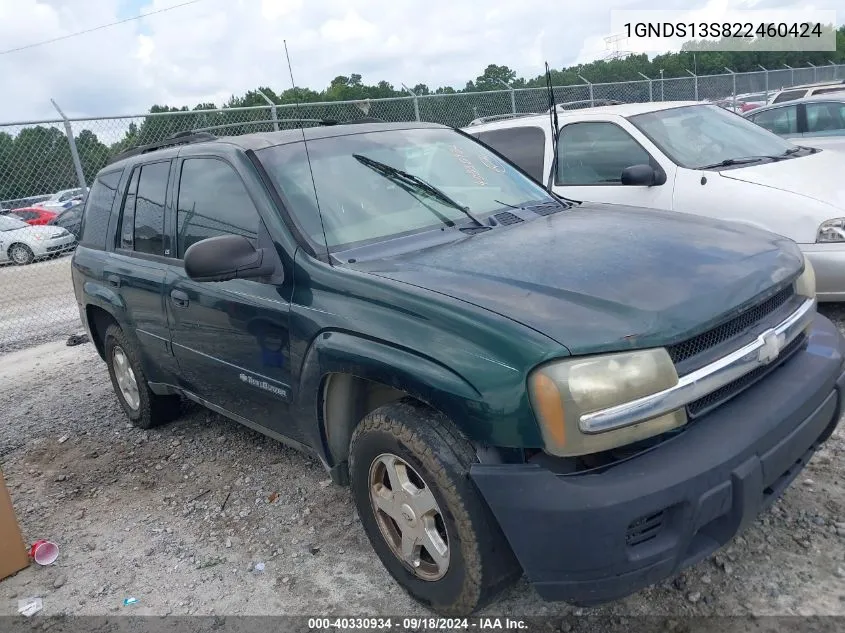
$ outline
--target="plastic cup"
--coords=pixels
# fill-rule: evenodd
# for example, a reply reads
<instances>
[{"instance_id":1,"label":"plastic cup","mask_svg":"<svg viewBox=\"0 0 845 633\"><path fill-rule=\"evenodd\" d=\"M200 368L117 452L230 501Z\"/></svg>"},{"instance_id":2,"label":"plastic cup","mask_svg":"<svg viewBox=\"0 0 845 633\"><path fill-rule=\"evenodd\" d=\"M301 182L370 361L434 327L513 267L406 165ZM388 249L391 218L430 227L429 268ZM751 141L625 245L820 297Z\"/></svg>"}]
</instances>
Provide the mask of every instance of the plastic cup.
<instances>
[{"instance_id":1,"label":"plastic cup","mask_svg":"<svg viewBox=\"0 0 845 633\"><path fill-rule=\"evenodd\" d=\"M59 547L54 543L44 539L34 542L30 550L30 556L34 561L40 565L51 565L57 560L59 553Z\"/></svg>"}]
</instances>

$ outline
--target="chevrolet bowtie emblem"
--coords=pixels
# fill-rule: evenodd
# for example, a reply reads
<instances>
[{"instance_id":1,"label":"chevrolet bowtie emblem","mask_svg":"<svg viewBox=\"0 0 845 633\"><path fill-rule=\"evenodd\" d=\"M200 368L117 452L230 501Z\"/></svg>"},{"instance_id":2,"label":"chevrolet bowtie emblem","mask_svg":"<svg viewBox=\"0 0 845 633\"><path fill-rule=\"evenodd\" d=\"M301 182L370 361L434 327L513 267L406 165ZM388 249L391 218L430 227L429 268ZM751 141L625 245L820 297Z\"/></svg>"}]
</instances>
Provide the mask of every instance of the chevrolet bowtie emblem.
<instances>
[{"instance_id":1,"label":"chevrolet bowtie emblem","mask_svg":"<svg viewBox=\"0 0 845 633\"><path fill-rule=\"evenodd\" d=\"M758 351L758 360L760 364L765 365L770 363L778 357L783 347L785 336L777 334L774 330L769 330L760 335L763 345Z\"/></svg>"}]
</instances>

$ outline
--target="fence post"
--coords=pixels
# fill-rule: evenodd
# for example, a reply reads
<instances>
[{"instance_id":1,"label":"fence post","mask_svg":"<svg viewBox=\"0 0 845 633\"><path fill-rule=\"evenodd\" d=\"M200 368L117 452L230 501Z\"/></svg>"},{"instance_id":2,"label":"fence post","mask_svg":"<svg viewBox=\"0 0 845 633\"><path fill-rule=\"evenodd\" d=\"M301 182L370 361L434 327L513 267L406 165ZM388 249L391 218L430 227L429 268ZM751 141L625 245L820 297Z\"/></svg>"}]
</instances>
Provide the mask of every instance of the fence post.
<instances>
[{"instance_id":1,"label":"fence post","mask_svg":"<svg viewBox=\"0 0 845 633\"><path fill-rule=\"evenodd\" d=\"M835 62L831 61L833 60L828 60L829 64L833 67L833 79L836 80L837 78L838 71L838 67Z\"/></svg>"},{"instance_id":2,"label":"fence post","mask_svg":"<svg viewBox=\"0 0 845 633\"><path fill-rule=\"evenodd\" d=\"M807 64L813 68L813 83L817 83L817 66L808 61Z\"/></svg>"},{"instance_id":3,"label":"fence post","mask_svg":"<svg viewBox=\"0 0 845 633\"><path fill-rule=\"evenodd\" d=\"M784 63L783 66L791 70L790 79L790 87L791 87L795 85L794 78L794 68Z\"/></svg>"},{"instance_id":4,"label":"fence post","mask_svg":"<svg viewBox=\"0 0 845 633\"><path fill-rule=\"evenodd\" d=\"M255 90L267 103L271 108L271 113L273 121L274 130L279 132L279 129L276 104L261 90Z\"/></svg>"},{"instance_id":5,"label":"fence post","mask_svg":"<svg viewBox=\"0 0 845 633\"><path fill-rule=\"evenodd\" d=\"M510 85L503 81L499 79L494 79L503 86L510 91L510 96L512 108L512 113L515 114L517 113L515 99L515 91Z\"/></svg>"},{"instance_id":6,"label":"fence post","mask_svg":"<svg viewBox=\"0 0 845 633\"><path fill-rule=\"evenodd\" d=\"M593 84L585 78L579 74L577 76L588 85L589 89L589 97L591 108L594 104Z\"/></svg>"},{"instance_id":7,"label":"fence post","mask_svg":"<svg viewBox=\"0 0 845 633\"><path fill-rule=\"evenodd\" d=\"M685 69L687 73L691 75L694 79L694 100L697 101L699 100L698 82L698 78L696 74L691 71L687 69Z\"/></svg>"},{"instance_id":8,"label":"fence post","mask_svg":"<svg viewBox=\"0 0 845 633\"><path fill-rule=\"evenodd\" d=\"M404 84L401 84L402 88L407 92L413 97L413 101L416 121L420 121L420 115L418 101L418 96Z\"/></svg>"},{"instance_id":9,"label":"fence post","mask_svg":"<svg viewBox=\"0 0 845 633\"><path fill-rule=\"evenodd\" d=\"M726 67L723 68L730 73L732 77L732 108L735 113L736 111L736 73L730 69Z\"/></svg>"},{"instance_id":10,"label":"fence post","mask_svg":"<svg viewBox=\"0 0 845 633\"><path fill-rule=\"evenodd\" d=\"M69 120L55 101L51 98L51 102L63 120L67 139L68 139L71 155L80 187L86 195L88 190L76 145L71 124Z\"/></svg>"},{"instance_id":11,"label":"fence post","mask_svg":"<svg viewBox=\"0 0 845 633\"><path fill-rule=\"evenodd\" d=\"M649 102L653 101L652 79L646 75L638 71L638 74L649 82Z\"/></svg>"},{"instance_id":12,"label":"fence post","mask_svg":"<svg viewBox=\"0 0 845 633\"><path fill-rule=\"evenodd\" d=\"M765 95L766 101L768 101L769 85L769 78L768 71L765 67L758 63L758 67L762 69L765 73Z\"/></svg>"}]
</instances>

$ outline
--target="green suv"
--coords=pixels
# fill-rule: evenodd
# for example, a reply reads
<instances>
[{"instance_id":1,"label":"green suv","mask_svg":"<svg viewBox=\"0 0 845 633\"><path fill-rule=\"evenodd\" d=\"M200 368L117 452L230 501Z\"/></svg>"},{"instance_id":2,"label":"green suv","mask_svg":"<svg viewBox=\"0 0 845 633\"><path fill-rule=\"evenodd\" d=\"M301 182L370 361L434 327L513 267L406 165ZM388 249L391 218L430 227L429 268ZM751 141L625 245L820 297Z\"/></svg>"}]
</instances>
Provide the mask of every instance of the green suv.
<instances>
[{"instance_id":1,"label":"green suv","mask_svg":"<svg viewBox=\"0 0 845 633\"><path fill-rule=\"evenodd\" d=\"M524 573L543 598L590 604L616 599L678 572L726 543L780 495L836 426L842 406L843 338L828 320L816 314L813 271L793 242L769 233L682 215L610 205L572 203L551 195L503 157L459 131L433 124L360 123L219 138L198 132L127 151L100 171L87 198L79 247L73 256L72 277L81 317L109 371L118 400L132 422L145 429L175 416L184 397L316 456L339 485L349 484L365 531L387 570L410 594L443 614L468 614Z\"/></svg>"}]
</instances>

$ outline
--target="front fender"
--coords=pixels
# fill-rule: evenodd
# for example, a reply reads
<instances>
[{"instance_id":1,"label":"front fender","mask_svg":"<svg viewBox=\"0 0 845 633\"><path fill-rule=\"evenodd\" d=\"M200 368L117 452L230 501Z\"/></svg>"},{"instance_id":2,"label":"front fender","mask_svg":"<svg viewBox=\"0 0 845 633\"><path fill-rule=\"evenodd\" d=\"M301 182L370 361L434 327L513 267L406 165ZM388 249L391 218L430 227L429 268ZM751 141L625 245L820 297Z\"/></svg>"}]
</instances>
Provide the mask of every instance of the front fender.
<instances>
[{"instance_id":1,"label":"front fender","mask_svg":"<svg viewBox=\"0 0 845 633\"><path fill-rule=\"evenodd\" d=\"M331 460L326 449L322 430L321 395L322 384L326 376L333 373L343 373L380 383L402 391L442 412L451 419L471 438L479 435L477 427L478 413L484 408L482 395L472 384L449 368L434 360L397 346L342 332L322 332L312 343L304 357L295 406L303 433L327 461Z\"/></svg>"}]
</instances>

